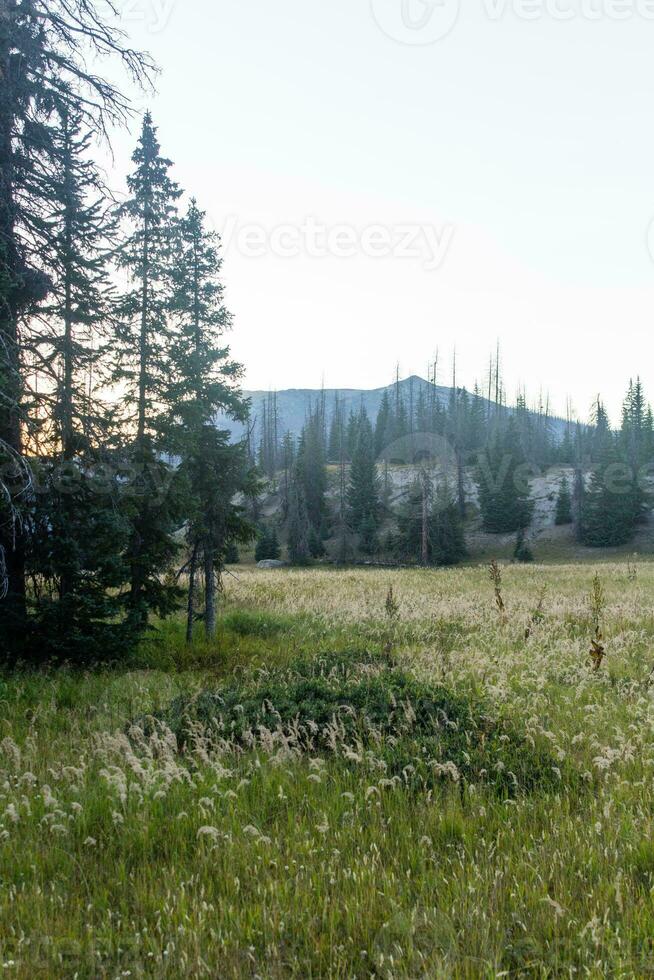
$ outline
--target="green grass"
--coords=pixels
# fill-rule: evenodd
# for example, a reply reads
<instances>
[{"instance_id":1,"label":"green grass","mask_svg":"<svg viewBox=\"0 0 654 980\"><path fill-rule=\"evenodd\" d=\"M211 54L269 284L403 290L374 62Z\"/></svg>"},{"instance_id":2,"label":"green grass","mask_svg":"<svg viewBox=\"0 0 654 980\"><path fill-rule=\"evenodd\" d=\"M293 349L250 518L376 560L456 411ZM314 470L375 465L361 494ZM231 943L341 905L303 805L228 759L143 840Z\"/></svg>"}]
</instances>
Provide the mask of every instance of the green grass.
<instances>
[{"instance_id":1,"label":"green grass","mask_svg":"<svg viewBox=\"0 0 654 980\"><path fill-rule=\"evenodd\" d=\"M485 570L241 572L228 586L218 641L185 649L182 622L163 624L131 663L113 671L34 673L0 677L0 969L7 977L166 977L363 978L643 976L654 975L654 684L654 565L641 563L634 580L618 563L599 568L608 595L604 623L608 659L597 674L588 665L590 622L587 598L594 570L586 566L516 567L503 569L508 624L501 625ZM389 772L389 747L435 748L430 732L383 727L399 678L415 704L418 693L434 705L437 695L498 725L498 737L514 738L544 770L553 760L562 778L504 794L472 770L462 783L453 776L419 784ZM358 723L335 750L270 737L271 724L252 741L243 734L260 718L263 695L285 704L284 725L300 708L297 683L328 675L328 686L311 687L323 708L346 697L359 706ZM251 712L231 745L215 744L206 719L182 754L167 728L130 729L130 723L153 714L175 725L170 705L194 705L200 692L231 692L230 710ZM384 599L390 582L400 603L400 621L392 631L384 620ZM548 586L543 619L525 641L525 631L542 585ZM490 766L502 761L506 743L487 740L482 745ZM453 763L461 743L438 742ZM376 730L356 727L376 712ZM329 673L346 656L347 671ZM389 643L392 663L382 661Z\"/></svg>"}]
</instances>

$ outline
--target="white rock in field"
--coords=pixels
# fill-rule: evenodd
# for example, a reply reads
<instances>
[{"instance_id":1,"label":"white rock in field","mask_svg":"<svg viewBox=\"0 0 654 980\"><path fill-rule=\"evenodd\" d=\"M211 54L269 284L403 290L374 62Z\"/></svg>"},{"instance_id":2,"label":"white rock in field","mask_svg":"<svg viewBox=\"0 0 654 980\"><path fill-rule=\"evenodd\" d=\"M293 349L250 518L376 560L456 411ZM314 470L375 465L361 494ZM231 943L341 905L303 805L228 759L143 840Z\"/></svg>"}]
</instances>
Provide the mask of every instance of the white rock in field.
<instances>
[{"instance_id":1,"label":"white rock in field","mask_svg":"<svg viewBox=\"0 0 654 980\"><path fill-rule=\"evenodd\" d=\"M284 567L284 562L277 560L268 559L257 562L257 568L262 569L275 569Z\"/></svg>"}]
</instances>

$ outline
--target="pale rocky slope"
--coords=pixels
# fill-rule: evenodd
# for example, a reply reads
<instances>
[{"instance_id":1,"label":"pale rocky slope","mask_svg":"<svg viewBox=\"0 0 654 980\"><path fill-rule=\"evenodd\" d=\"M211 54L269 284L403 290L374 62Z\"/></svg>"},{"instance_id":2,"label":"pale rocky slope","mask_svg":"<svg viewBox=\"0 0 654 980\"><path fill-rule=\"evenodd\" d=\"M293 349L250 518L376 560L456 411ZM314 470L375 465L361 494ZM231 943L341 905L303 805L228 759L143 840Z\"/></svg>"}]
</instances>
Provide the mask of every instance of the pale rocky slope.
<instances>
[{"instance_id":1,"label":"pale rocky slope","mask_svg":"<svg viewBox=\"0 0 654 980\"><path fill-rule=\"evenodd\" d=\"M531 484L534 503L533 519L527 535L527 539L537 559L557 559L598 558L605 554L654 554L654 510L650 511L648 519L638 531L634 539L629 545L619 549L591 549L581 546L576 540L572 526L556 527L555 522L556 499L561 480L565 475L572 487L573 471L569 467L555 466L532 480ZM466 472L466 496L471 506L466 531L471 558L483 560L486 556L511 557L515 544L515 535L494 535L483 532L477 506L477 490L472 469ZM379 466L381 484L388 480L387 505L388 509L384 529L391 529L393 525L393 513L401 503L407 490L420 474L420 466L406 465ZM279 512L280 498L272 487L262 501L262 515L273 519ZM339 491L339 478L338 467L329 467L330 497L336 505Z\"/></svg>"}]
</instances>

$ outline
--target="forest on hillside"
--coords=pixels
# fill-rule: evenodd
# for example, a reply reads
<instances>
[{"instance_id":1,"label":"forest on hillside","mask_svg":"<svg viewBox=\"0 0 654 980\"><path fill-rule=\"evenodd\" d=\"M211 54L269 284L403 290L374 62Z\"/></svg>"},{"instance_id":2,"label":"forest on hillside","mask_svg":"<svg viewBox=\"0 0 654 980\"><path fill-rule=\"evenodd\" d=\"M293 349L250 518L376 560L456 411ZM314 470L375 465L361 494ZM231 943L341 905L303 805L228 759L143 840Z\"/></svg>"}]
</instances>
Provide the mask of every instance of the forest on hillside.
<instances>
[{"instance_id":1,"label":"forest on hillside","mask_svg":"<svg viewBox=\"0 0 654 980\"><path fill-rule=\"evenodd\" d=\"M255 505L252 518L261 525L257 553L260 560L281 558L280 533L287 536L289 561L300 564L329 555L343 562L363 556L450 566L466 557L466 521L478 509L484 531L496 534L516 533L515 556L519 561L533 558L527 540L533 513L532 482L555 465L567 468L558 485L555 513L556 525L573 525L576 539L586 546L599 548L626 545L649 516L652 473L654 469L654 418L639 378L629 383L619 428L612 428L604 404L599 396L588 423L552 419L546 402L530 409L525 395L520 393L514 406L506 405L498 359L488 375L494 382L494 398L485 397L477 385L472 393L454 384L445 400L435 381L420 387L414 399L412 386L397 384L384 392L376 418L370 418L364 406L345 412L337 392L331 405L319 394L297 439L283 427L274 392L264 401L260 423L261 435L256 453L249 442L250 457L280 496L280 506L273 520L262 523ZM411 464L415 475L395 509L389 507L389 469L401 464ZM470 473L475 486L474 501L469 491ZM328 474L337 472L336 492Z\"/></svg>"}]
</instances>

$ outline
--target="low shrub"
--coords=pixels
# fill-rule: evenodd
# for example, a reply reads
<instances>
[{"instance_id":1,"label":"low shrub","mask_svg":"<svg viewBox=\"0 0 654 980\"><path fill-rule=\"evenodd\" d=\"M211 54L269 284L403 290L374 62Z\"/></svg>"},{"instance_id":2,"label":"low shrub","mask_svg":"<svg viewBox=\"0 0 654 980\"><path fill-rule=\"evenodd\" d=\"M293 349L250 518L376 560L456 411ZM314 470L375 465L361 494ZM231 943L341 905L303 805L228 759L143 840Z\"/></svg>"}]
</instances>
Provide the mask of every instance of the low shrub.
<instances>
[{"instance_id":1,"label":"low shrub","mask_svg":"<svg viewBox=\"0 0 654 980\"><path fill-rule=\"evenodd\" d=\"M289 632L297 623L296 617L264 612L252 612L244 610L237 610L224 615L221 624L224 629L240 636L254 636L266 638L276 636L282 633Z\"/></svg>"},{"instance_id":2,"label":"low shrub","mask_svg":"<svg viewBox=\"0 0 654 980\"><path fill-rule=\"evenodd\" d=\"M376 656L347 653L297 660L290 667L236 681L217 691L206 690L192 697L179 697L156 719L172 729L181 751L190 749L198 738L226 751L266 747L269 751L285 750L295 754L333 754L352 762L368 762L385 770L389 778L428 789L443 781L489 784L505 795L542 788L556 789L564 775L548 747L526 739L508 720L494 715L480 697L420 681L406 671L384 664Z\"/></svg>"}]
</instances>

